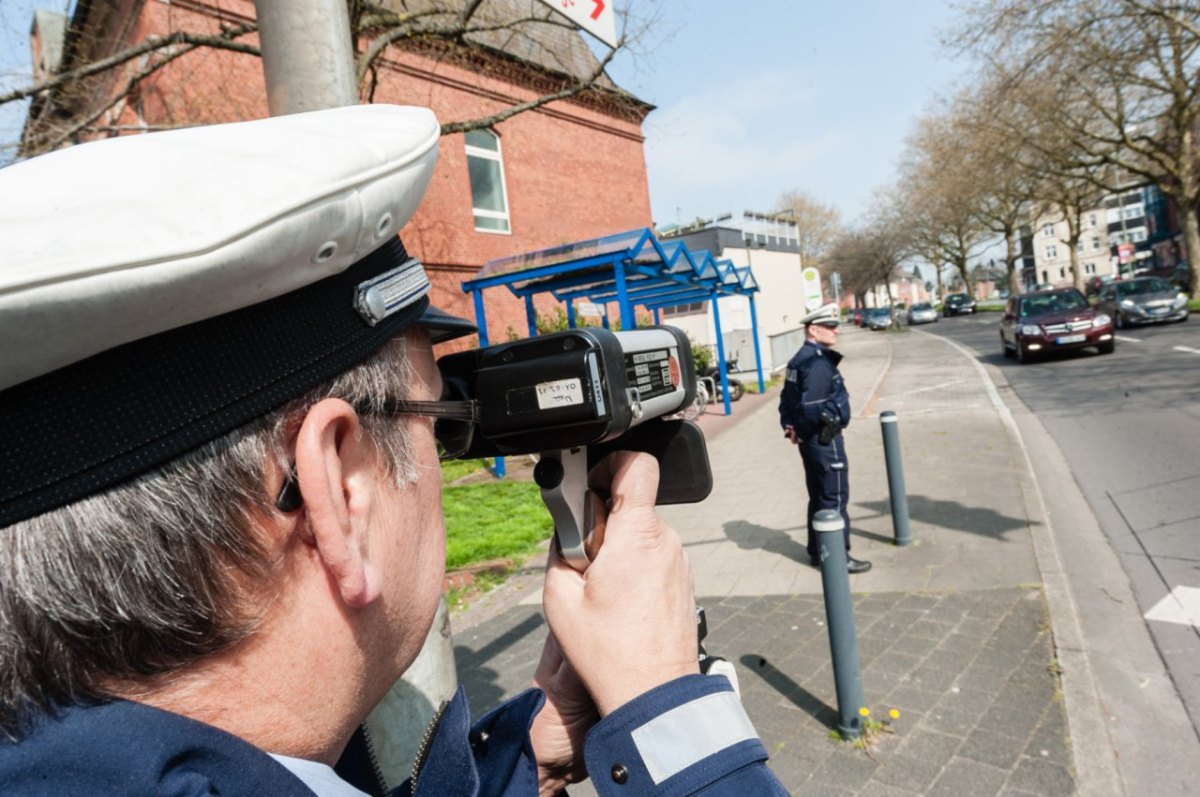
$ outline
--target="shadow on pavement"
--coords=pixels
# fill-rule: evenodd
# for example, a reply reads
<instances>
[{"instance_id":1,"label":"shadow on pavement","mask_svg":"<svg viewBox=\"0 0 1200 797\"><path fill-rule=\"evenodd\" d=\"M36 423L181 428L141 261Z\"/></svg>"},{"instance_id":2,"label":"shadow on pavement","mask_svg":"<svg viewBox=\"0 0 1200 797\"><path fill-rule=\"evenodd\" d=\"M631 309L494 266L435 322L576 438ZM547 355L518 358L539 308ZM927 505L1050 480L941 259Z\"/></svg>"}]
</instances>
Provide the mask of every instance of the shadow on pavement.
<instances>
[{"instance_id":1,"label":"shadow on pavement","mask_svg":"<svg viewBox=\"0 0 1200 797\"><path fill-rule=\"evenodd\" d=\"M929 498L921 495L908 495L909 516L912 521L999 539L1003 539L1008 532L1024 529L1034 523L1024 518L1009 517L989 508L967 506L957 502ZM875 512L879 516L891 516L890 501L883 500L857 503L860 507Z\"/></svg>"},{"instance_id":2,"label":"shadow on pavement","mask_svg":"<svg viewBox=\"0 0 1200 797\"><path fill-rule=\"evenodd\" d=\"M544 620L540 613L534 613L477 650L461 645L455 645L454 652L457 670L471 697L472 705L479 707L490 707L501 703L506 694L505 688L499 684L500 672L486 665L499 659L499 654L517 643L544 624Z\"/></svg>"},{"instance_id":3,"label":"shadow on pavement","mask_svg":"<svg viewBox=\"0 0 1200 797\"><path fill-rule=\"evenodd\" d=\"M833 727L838 718L837 711L806 690L787 675L775 667L765 658L756 654L745 654L738 659L744 667L759 676L771 687L797 707L827 727Z\"/></svg>"},{"instance_id":4,"label":"shadow on pavement","mask_svg":"<svg viewBox=\"0 0 1200 797\"><path fill-rule=\"evenodd\" d=\"M776 530L742 520L730 520L723 525L726 536L740 548L747 550L759 549L784 556L798 563L809 565L809 557L804 542L793 538L787 531L798 531L801 537L805 537L804 527L795 527L785 530Z\"/></svg>"}]
</instances>

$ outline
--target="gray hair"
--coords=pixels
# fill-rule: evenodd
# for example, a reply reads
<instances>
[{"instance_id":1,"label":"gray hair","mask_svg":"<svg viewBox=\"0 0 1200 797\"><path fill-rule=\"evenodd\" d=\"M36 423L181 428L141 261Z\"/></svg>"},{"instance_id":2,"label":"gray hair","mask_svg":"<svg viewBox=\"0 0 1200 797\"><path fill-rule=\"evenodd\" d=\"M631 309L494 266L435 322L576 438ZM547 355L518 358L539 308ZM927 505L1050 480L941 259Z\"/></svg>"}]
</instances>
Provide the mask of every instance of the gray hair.
<instances>
[{"instance_id":1,"label":"gray hair","mask_svg":"<svg viewBox=\"0 0 1200 797\"><path fill-rule=\"evenodd\" d=\"M277 566L254 530L253 516L276 511L265 478L272 468L289 469L288 436L310 406L327 397L341 397L362 410L363 429L379 448L390 475L399 485L413 482L417 474L407 420L376 414L389 399L407 398L418 377L409 360L404 338L395 339L370 359L277 410L123 485L0 530L0 730L14 735L32 712L53 710L55 706L105 699L114 683L142 683L232 645L253 633L273 592Z\"/></svg>"}]
</instances>

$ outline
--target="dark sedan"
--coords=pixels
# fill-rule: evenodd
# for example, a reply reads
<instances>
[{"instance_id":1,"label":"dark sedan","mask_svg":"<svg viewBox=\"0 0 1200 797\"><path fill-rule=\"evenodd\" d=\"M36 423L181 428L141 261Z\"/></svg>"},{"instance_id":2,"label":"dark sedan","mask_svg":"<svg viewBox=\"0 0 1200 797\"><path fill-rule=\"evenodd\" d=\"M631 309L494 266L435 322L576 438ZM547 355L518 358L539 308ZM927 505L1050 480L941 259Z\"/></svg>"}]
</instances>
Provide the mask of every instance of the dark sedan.
<instances>
[{"instance_id":1,"label":"dark sedan","mask_svg":"<svg viewBox=\"0 0 1200 797\"><path fill-rule=\"evenodd\" d=\"M947 295L943 301L942 310L943 316L947 317L965 314L974 314L976 311L976 302L967 294L963 293Z\"/></svg>"},{"instance_id":2,"label":"dark sedan","mask_svg":"<svg viewBox=\"0 0 1200 797\"><path fill-rule=\"evenodd\" d=\"M1037 356L1048 352L1094 346L1103 355L1115 350L1114 326L1110 316L1090 306L1081 292L1071 288L1037 292L1013 297L1008 300L1000 326L1000 335L1004 357L1016 356L1020 362L1025 363Z\"/></svg>"},{"instance_id":3,"label":"dark sedan","mask_svg":"<svg viewBox=\"0 0 1200 797\"><path fill-rule=\"evenodd\" d=\"M1178 291L1176 287L1164 279L1156 277L1143 277L1113 283L1102 288L1096 306L1115 320L1117 328L1134 325L1186 320L1189 314L1186 295Z\"/></svg>"}]
</instances>

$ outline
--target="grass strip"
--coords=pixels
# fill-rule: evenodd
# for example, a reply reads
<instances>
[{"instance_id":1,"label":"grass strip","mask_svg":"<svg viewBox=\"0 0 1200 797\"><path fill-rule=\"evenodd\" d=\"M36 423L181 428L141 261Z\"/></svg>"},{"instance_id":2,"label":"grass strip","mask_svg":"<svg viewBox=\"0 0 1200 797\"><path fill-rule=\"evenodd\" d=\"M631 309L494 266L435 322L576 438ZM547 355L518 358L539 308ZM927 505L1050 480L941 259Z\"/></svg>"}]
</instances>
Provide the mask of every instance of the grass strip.
<instances>
[{"instance_id":1,"label":"grass strip","mask_svg":"<svg viewBox=\"0 0 1200 797\"><path fill-rule=\"evenodd\" d=\"M538 486L531 482L503 481L488 481L443 487L443 505L447 535L447 570L453 570L490 560L504 558L519 559L534 552L540 543L552 535L553 523L541 500Z\"/></svg>"}]
</instances>

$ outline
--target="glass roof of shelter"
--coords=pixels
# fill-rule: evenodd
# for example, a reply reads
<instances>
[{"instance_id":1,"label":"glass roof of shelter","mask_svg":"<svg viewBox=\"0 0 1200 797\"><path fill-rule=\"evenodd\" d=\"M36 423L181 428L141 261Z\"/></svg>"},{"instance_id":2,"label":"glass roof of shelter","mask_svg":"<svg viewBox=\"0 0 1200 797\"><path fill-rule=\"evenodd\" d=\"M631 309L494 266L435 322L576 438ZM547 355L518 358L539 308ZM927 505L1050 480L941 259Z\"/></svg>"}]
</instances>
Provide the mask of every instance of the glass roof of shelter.
<instances>
[{"instance_id":1,"label":"glass roof of shelter","mask_svg":"<svg viewBox=\"0 0 1200 797\"><path fill-rule=\"evenodd\" d=\"M720 295L749 295L759 289L748 266L738 267L726 259L718 260L707 250L689 251L681 241L659 242L649 229L643 228L491 261L470 280L463 283L463 290L470 292L503 285L519 297L551 292L560 301L583 299L601 302L624 301L649 308L665 307Z\"/></svg>"}]
</instances>

